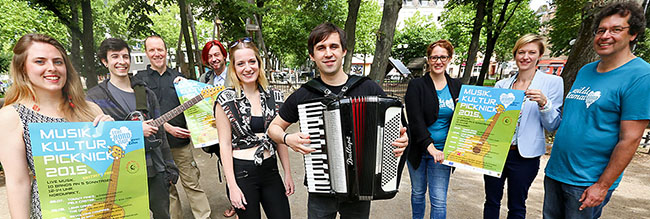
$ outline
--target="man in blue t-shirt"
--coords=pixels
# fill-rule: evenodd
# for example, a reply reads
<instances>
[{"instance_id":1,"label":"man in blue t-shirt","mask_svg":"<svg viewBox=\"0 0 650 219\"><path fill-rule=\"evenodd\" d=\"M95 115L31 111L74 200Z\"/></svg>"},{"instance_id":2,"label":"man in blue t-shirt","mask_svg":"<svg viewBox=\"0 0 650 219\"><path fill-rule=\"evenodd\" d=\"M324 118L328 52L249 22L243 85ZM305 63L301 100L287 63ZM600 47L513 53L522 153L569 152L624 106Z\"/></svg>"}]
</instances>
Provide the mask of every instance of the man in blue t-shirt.
<instances>
[{"instance_id":1,"label":"man in blue t-shirt","mask_svg":"<svg viewBox=\"0 0 650 219\"><path fill-rule=\"evenodd\" d=\"M632 158L650 118L650 64L632 54L631 48L645 28L645 20L643 11L635 2L618 2L606 6L595 18L593 47L601 60L586 65L580 70L564 103L563 121L557 132L551 156L546 168L544 208L543 212L544 218L598 218L621 179L622 173Z\"/></svg>"}]
</instances>

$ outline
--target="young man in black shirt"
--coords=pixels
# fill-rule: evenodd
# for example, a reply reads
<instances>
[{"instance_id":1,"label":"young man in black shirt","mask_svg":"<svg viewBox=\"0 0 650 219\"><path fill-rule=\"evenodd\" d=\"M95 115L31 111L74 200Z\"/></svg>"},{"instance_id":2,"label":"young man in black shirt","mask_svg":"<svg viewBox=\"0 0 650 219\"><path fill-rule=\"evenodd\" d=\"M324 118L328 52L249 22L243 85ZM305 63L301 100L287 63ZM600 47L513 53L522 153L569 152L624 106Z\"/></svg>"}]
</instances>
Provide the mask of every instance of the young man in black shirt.
<instances>
[{"instance_id":1,"label":"young man in black shirt","mask_svg":"<svg viewBox=\"0 0 650 219\"><path fill-rule=\"evenodd\" d=\"M124 40L109 37L100 44L98 56L101 61L109 70L111 77L88 90L86 98L99 105L103 112L118 120L128 120L127 115L137 110L135 89L142 89L147 103L146 112L142 112L152 119L160 116L160 109L158 105L156 95L149 89L145 88L144 82L137 80L132 80L128 75L130 64L130 49ZM150 209L155 219L169 219L169 187L176 183L178 176L178 170L173 160L167 139L163 130L148 124L150 120L143 122L143 133L145 137L156 136L160 141L145 141L149 196Z\"/></svg>"},{"instance_id":2,"label":"young man in black shirt","mask_svg":"<svg viewBox=\"0 0 650 219\"><path fill-rule=\"evenodd\" d=\"M342 69L343 58L347 52L345 48L345 34L342 29L331 23L327 22L316 26L310 34L308 42L310 58L317 65L321 77L312 80L318 80L334 94L338 94L347 81L349 76ZM293 123L298 122L298 104L302 101L324 96L303 87L291 94L280 109L279 114L272 122L268 129L268 134L274 141L285 144L295 151L304 154L310 153L316 150L304 145L310 144L309 135L304 133L285 133L286 128ZM369 218L370 201L353 201L327 196L316 195L310 193L308 199L308 215L309 219L335 218L337 213L340 213L342 219L351 218ZM364 80L359 86L351 87L346 96L386 95L381 87L371 80ZM407 128L402 128L400 137L392 144L397 147L393 152L400 157L408 143L408 138L405 133Z\"/></svg>"}]
</instances>

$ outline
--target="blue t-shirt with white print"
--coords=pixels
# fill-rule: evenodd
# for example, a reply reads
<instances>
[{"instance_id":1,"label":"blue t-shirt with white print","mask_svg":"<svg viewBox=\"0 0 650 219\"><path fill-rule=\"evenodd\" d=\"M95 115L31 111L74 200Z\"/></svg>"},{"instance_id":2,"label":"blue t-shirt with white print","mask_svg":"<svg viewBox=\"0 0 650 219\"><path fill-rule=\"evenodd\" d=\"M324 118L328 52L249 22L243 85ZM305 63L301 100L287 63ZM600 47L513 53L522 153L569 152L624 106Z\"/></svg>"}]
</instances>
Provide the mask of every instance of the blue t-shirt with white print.
<instances>
[{"instance_id":1,"label":"blue t-shirt with white print","mask_svg":"<svg viewBox=\"0 0 650 219\"><path fill-rule=\"evenodd\" d=\"M439 111L437 120L433 124L427 128L434 143L434 147L439 150L443 150L447 135L451 122L453 114L454 108L454 102L447 85L441 90L437 90L437 94L439 102Z\"/></svg>"},{"instance_id":2,"label":"blue t-shirt with white print","mask_svg":"<svg viewBox=\"0 0 650 219\"><path fill-rule=\"evenodd\" d=\"M641 58L635 58L622 66L608 72L600 73L596 71L597 66L600 61L590 63L581 68L571 89L565 100L561 124L556 134L552 152L545 171L547 176L553 179L570 185L581 186L589 186L596 182L604 171L610 160L610 156L619 140L620 120L650 120L650 65ZM609 189L616 189L622 177L622 173Z\"/></svg>"}]
</instances>

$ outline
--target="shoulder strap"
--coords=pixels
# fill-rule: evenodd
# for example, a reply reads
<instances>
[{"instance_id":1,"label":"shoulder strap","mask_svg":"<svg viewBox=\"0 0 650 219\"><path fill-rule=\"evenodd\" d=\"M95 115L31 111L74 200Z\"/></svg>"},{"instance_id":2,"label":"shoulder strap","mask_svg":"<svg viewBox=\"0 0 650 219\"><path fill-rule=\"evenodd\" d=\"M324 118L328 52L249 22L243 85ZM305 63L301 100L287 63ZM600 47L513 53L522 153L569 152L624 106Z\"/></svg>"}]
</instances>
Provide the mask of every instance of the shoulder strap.
<instances>
[{"instance_id":1,"label":"shoulder strap","mask_svg":"<svg viewBox=\"0 0 650 219\"><path fill-rule=\"evenodd\" d=\"M316 79L312 79L301 86L313 92L321 94L325 96L336 96L327 88L326 88L324 84L320 81Z\"/></svg>"},{"instance_id":2,"label":"shoulder strap","mask_svg":"<svg viewBox=\"0 0 650 219\"><path fill-rule=\"evenodd\" d=\"M368 77L364 77L353 75L349 75L348 79L346 83L339 94L336 96L341 97L347 95L348 91L353 88L359 85L364 81L369 79Z\"/></svg>"},{"instance_id":3,"label":"shoulder strap","mask_svg":"<svg viewBox=\"0 0 650 219\"><path fill-rule=\"evenodd\" d=\"M136 103L136 110L139 111L144 112L148 112L147 102L147 98L146 93L145 86L141 85L137 85L133 87L135 95Z\"/></svg>"},{"instance_id":4,"label":"shoulder strap","mask_svg":"<svg viewBox=\"0 0 650 219\"><path fill-rule=\"evenodd\" d=\"M350 89L355 87L359 85L364 81L370 78L353 75L349 75L347 80L341 90L339 94L334 94L327 88L325 86L320 80L313 79L302 85L302 87L317 93L323 94L327 97L342 97L346 95Z\"/></svg>"}]
</instances>

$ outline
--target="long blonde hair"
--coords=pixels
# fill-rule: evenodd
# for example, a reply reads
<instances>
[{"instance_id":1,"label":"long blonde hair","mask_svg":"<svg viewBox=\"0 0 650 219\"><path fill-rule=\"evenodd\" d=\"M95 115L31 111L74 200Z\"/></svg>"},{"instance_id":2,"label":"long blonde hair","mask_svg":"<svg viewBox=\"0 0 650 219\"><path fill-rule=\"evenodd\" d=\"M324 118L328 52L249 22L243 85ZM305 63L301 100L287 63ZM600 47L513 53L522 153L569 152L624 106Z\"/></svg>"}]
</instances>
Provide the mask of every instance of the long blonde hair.
<instances>
[{"instance_id":1,"label":"long blonde hair","mask_svg":"<svg viewBox=\"0 0 650 219\"><path fill-rule=\"evenodd\" d=\"M56 40L49 36L41 34L28 34L21 37L13 48L14 55L11 64L10 73L13 83L9 88L5 101L4 106L6 106L20 101L32 99L36 104L40 101L35 94L32 84L27 75L25 66L27 57L27 52L33 43L38 42L49 44L55 47L62 55L67 70L66 75L66 81L62 90L62 94L65 101L59 106L59 110L63 113L65 119L72 122L83 121L92 121L95 117L89 105L87 104L79 75L75 70L62 45Z\"/></svg>"},{"instance_id":2,"label":"long blonde hair","mask_svg":"<svg viewBox=\"0 0 650 219\"><path fill-rule=\"evenodd\" d=\"M246 41L239 39L241 40L236 41L237 45L229 49L229 56L230 64L228 67L228 76L227 78L230 82L230 87L234 88L238 97L240 97L242 88L242 82L239 80L235 71L235 59L234 55L235 51L246 48L247 49L251 49L254 51L258 64L258 70L259 72L257 80L258 85L260 85L264 91L268 91L267 90L269 83L266 77L264 69L264 64L259 53L259 51L255 45L252 41Z\"/></svg>"}]
</instances>

